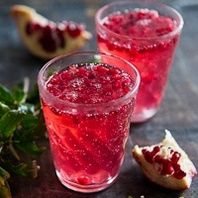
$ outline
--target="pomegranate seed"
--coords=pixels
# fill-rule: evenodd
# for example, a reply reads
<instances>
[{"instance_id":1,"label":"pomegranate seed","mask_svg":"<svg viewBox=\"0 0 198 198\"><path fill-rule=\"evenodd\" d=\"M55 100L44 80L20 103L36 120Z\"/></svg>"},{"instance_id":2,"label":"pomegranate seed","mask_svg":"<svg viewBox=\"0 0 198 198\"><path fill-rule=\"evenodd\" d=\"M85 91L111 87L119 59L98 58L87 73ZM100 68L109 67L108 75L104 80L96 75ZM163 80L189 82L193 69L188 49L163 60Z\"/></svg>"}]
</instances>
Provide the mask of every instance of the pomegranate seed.
<instances>
[{"instance_id":1,"label":"pomegranate seed","mask_svg":"<svg viewBox=\"0 0 198 198\"><path fill-rule=\"evenodd\" d=\"M34 23L33 26L33 31L38 31L42 29L42 26L38 23Z\"/></svg>"},{"instance_id":2,"label":"pomegranate seed","mask_svg":"<svg viewBox=\"0 0 198 198\"><path fill-rule=\"evenodd\" d=\"M143 149L142 152L147 162L152 163L153 161L151 155L151 153L145 149Z\"/></svg>"},{"instance_id":3,"label":"pomegranate seed","mask_svg":"<svg viewBox=\"0 0 198 198\"><path fill-rule=\"evenodd\" d=\"M102 75L106 75L108 73L109 69L103 66L104 67L100 67L100 65L98 65L96 69L96 71L100 73Z\"/></svg>"},{"instance_id":4,"label":"pomegranate seed","mask_svg":"<svg viewBox=\"0 0 198 198\"><path fill-rule=\"evenodd\" d=\"M155 146L151 152L150 151L146 151L146 149L144 149L142 150L143 154L144 155L146 160L151 163L154 161L156 155L159 151L160 150L159 146Z\"/></svg>"},{"instance_id":5,"label":"pomegranate seed","mask_svg":"<svg viewBox=\"0 0 198 198\"><path fill-rule=\"evenodd\" d=\"M154 158L154 162L161 164L163 160L161 156L160 155L156 155Z\"/></svg>"},{"instance_id":6,"label":"pomegranate seed","mask_svg":"<svg viewBox=\"0 0 198 198\"><path fill-rule=\"evenodd\" d=\"M180 169L180 165L176 163L177 164L173 164L173 165L175 172L179 171Z\"/></svg>"},{"instance_id":7,"label":"pomegranate seed","mask_svg":"<svg viewBox=\"0 0 198 198\"><path fill-rule=\"evenodd\" d=\"M120 75L120 70L116 69L114 70L110 70L109 69L108 74L113 75L116 80L117 75L118 76L120 76L119 73Z\"/></svg>"},{"instance_id":8,"label":"pomegranate seed","mask_svg":"<svg viewBox=\"0 0 198 198\"><path fill-rule=\"evenodd\" d=\"M56 51L57 47L56 41L55 39L57 38L54 38L53 33L55 32L56 28L55 24L53 22L49 22L44 28L43 26L42 33L42 34L40 38L39 37L39 41L44 50L49 51L47 52L52 52Z\"/></svg>"},{"instance_id":9,"label":"pomegranate seed","mask_svg":"<svg viewBox=\"0 0 198 198\"><path fill-rule=\"evenodd\" d=\"M171 158L171 160L173 163L177 163L179 160L181 156L181 154L177 152L174 152Z\"/></svg>"},{"instance_id":10,"label":"pomegranate seed","mask_svg":"<svg viewBox=\"0 0 198 198\"><path fill-rule=\"evenodd\" d=\"M64 30L58 26L56 28L57 36L59 40L59 43L60 47L64 48L65 46L65 41L64 34Z\"/></svg>"},{"instance_id":11,"label":"pomegranate seed","mask_svg":"<svg viewBox=\"0 0 198 198\"><path fill-rule=\"evenodd\" d=\"M29 21L26 25L26 32L29 36L30 35L33 33L32 23L30 22Z\"/></svg>"},{"instance_id":12,"label":"pomegranate seed","mask_svg":"<svg viewBox=\"0 0 198 198\"><path fill-rule=\"evenodd\" d=\"M123 85L123 91L126 93L128 93L130 89L128 85Z\"/></svg>"},{"instance_id":13,"label":"pomegranate seed","mask_svg":"<svg viewBox=\"0 0 198 198\"><path fill-rule=\"evenodd\" d=\"M70 73L69 74L68 70L66 70L60 74L60 80L58 81L63 80L63 81L66 80L73 78L72 77ZM52 82L54 83L53 80ZM56 83L56 82L55 81L55 83Z\"/></svg>"},{"instance_id":14,"label":"pomegranate seed","mask_svg":"<svg viewBox=\"0 0 198 198\"><path fill-rule=\"evenodd\" d=\"M88 76L88 72L86 68L82 67L80 69L79 67L79 71L78 75L81 77Z\"/></svg>"},{"instance_id":15,"label":"pomegranate seed","mask_svg":"<svg viewBox=\"0 0 198 198\"><path fill-rule=\"evenodd\" d=\"M114 84L114 86L116 89L120 89L122 86L121 82L120 81L116 81Z\"/></svg>"},{"instance_id":16,"label":"pomegranate seed","mask_svg":"<svg viewBox=\"0 0 198 198\"><path fill-rule=\"evenodd\" d=\"M122 77L118 74L115 74L114 77L115 80L120 80L121 78Z\"/></svg>"},{"instance_id":17,"label":"pomegranate seed","mask_svg":"<svg viewBox=\"0 0 198 198\"><path fill-rule=\"evenodd\" d=\"M87 185L91 184L91 179L89 177L85 176L80 176L82 177L78 177L77 180L79 184L83 185Z\"/></svg>"},{"instance_id":18,"label":"pomegranate seed","mask_svg":"<svg viewBox=\"0 0 198 198\"><path fill-rule=\"evenodd\" d=\"M186 173L180 169L180 170L174 173L175 178L178 179L183 179L184 176L185 178L186 174Z\"/></svg>"},{"instance_id":19,"label":"pomegranate seed","mask_svg":"<svg viewBox=\"0 0 198 198\"><path fill-rule=\"evenodd\" d=\"M163 167L161 174L164 175L170 175L174 173L174 169L170 161L168 160L164 160Z\"/></svg>"},{"instance_id":20,"label":"pomegranate seed","mask_svg":"<svg viewBox=\"0 0 198 198\"><path fill-rule=\"evenodd\" d=\"M95 77L96 76L92 73L91 72L88 76L88 79L94 79Z\"/></svg>"},{"instance_id":21,"label":"pomegranate seed","mask_svg":"<svg viewBox=\"0 0 198 198\"><path fill-rule=\"evenodd\" d=\"M50 34L48 35L43 34L40 38L39 41L44 50L45 50L49 52L53 52L55 51L57 47L56 48L56 43L54 39Z\"/></svg>"},{"instance_id":22,"label":"pomegranate seed","mask_svg":"<svg viewBox=\"0 0 198 198\"><path fill-rule=\"evenodd\" d=\"M67 31L72 38L75 38L79 36L80 35L82 30L80 26L72 22L70 22L67 27Z\"/></svg>"},{"instance_id":23,"label":"pomegranate seed","mask_svg":"<svg viewBox=\"0 0 198 198\"><path fill-rule=\"evenodd\" d=\"M48 34L52 34L53 28L50 24L47 24L43 29L43 34L50 35Z\"/></svg>"},{"instance_id":24,"label":"pomegranate seed","mask_svg":"<svg viewBox=\"0 0 198 198\"><path fill-rule=\"evenodd\" d=\"M159 152L160 151L160 147L159 146L155 146L153 149L152 153L155 154Z\"/></svg>"},{"instance_id":25,"label":"pomegranate seed","mask_svg":"<svg viewBox=\"0 0 198 198\"><path fill-rule=\"evenodd\" d=\"M39 30L42 30L42 26L38 23L30 22L28 22L26 26L26 32L29 36L30 35L35 32Z\"/></svg>"}]
</instances>

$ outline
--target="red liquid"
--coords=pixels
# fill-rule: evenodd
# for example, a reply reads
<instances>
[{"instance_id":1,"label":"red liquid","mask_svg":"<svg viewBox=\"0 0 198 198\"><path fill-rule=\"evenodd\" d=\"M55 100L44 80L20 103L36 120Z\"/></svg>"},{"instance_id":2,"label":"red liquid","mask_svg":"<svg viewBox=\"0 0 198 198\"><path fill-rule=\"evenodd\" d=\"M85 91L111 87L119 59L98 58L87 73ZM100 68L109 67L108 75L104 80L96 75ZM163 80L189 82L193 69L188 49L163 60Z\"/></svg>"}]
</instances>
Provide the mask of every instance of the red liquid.
<instances>
[{"instance_id":1,"label":"red liquid","mask_svg":"<svg viewBox=\"0 0 198 198\"><path fill-rule=\"evenodd\" d=\"M118 105L112 106L109 112L103 107L105 103L121 97L131 91L134 85L134 80L125 72L112 66L99 64L93 65L88 64L86 65L79 65L71 66L67 69L59 72L51 77L46 84L46 86L49 92L66 103L69 101L74 103L93 104L100 104L97 108L86 112L78 107L76 112L70 112L66 110L62 111L53 106L49 106L42 98L43 104L43 109L50 140L56 170L63 183L69 184L75 186L74 183L78 185L98 185L109 182L116 177L123 160L124 154L124 149L128 134L131 113L134 107L134 99L131 100Z\"/></svg>"},{"instance_id":2,"label":"red liquid","mask_svg":"<svg viewBox=\"0 0 198 198\"><path fill-rule=\"evenodd\" d=\"M157 11L145 9L134 9L136 10L120 13L115 13L104 19L103 24L106 28L112 31L112 32L102 32L98 26L98 42L100 51L116 55L129 61L137 67L141 76L141 82L137 98L134 117L136 121L143 121L146 117L146 111L149 114L155 113L159 106L162 99L170 68L179 36L178 34L173 36L167 36L167 34L175 30L178 24L172 19L164 16L160 16ZM114 32L121 36L116 36L111 33Z\"/></svg>"}]
</instances>

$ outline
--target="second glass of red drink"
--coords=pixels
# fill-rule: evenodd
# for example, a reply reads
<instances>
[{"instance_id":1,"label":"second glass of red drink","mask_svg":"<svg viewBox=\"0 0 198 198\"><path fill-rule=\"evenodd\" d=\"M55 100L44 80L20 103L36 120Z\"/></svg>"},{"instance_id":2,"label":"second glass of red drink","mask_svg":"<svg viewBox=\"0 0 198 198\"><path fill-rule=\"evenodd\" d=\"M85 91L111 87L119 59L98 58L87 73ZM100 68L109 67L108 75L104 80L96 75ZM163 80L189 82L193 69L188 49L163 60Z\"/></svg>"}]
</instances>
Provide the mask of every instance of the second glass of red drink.
<instances>
[{"instance_id":1,"label":"second glass of red drink","mask_svg":"<svg viewBox=\"0 0 198 198\"><path fill-rule=\"evenodd\" d=\"M174 54L179 38L183 25L183 20L181 15L174 9L164 4L154 1L143 0L141 1L134 0L130 1L114 2L103 7L96 13L96 27L99 51L110 54L114 54L127 60L135 65L139 71L141 76L141 81L140 88L138 93L134 115L132 121L135 122L142 122L152 117L158 110L163 97L171 64L173 61Z\"/></svg>"}]
</instances>

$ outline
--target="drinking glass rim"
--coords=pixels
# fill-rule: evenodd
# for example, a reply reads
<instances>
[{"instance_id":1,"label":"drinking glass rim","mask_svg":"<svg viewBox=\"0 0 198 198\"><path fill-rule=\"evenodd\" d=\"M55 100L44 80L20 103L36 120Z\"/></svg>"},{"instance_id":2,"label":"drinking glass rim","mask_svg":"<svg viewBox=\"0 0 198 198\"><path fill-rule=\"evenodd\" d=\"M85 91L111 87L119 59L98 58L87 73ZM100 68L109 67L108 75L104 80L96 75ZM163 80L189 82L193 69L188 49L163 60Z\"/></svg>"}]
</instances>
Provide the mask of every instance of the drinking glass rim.
<instances>
[{"instance_id":1,"label":"drinking glass rim","mask_svg":"<svg viewBox=\"0 0 198 198\"><path fill-rule=\"evenodd\" d=\"M100 19L100 17L104 10L105 10L111 6L118 5L130 4L137 3L143 4L143 1L134 0L132 1L119 1L110 3L105 5L99 9L96 13L95 17L96 25L97 25L104 30L109 33L116 37L122 38L128 40L145 40L164 39L171 37L175 35L180 32L181 32L182 28L183 28L184 22L182 15L174 8L161 2L158 2L154 0L145 1L151 4L153 3L157 5L166 7L168 9L172 12L175 13L179 20L178 26L172 31L167 33L167 34L157 36L145 37L146 38L135 36L131 36L123 35L116 33L112 31L108 28L103 25L102 22L103 19ZM119 10L120 9L116 10L119 11Z\"/></svg>"},{"instance_id":2,"label":"drinking glass rim","mask_svg":"<svg viewBox=\"0 0 198 198\"><path fill-rule=\"evenodd\" d=\"M62 105L76 108L78 107L89 108L95 108L100 107L104 105L105 106L117 105L128 99L137 93L139 85L140 85L140 74L138 70L133 64L126 60L117 56L100 52L90 51L87 51L83 52L78 52L72 53L65 55L61 55L54 58L47 62L40 70L38 74L38 78L37 80L39 89L39 93L41 90L42 96L43 94L45 99L45 97L49 98L49 100ZM135 75L136 76L134 86L133 84L133 89L123 96L116 99L111 100L107 102L95 103L90 103L88 104L72 102L68 100L62 100L59 98L55 96L47 90L45 81L43 77L46 70L48 68L57 61L65 58L80 55L88 55L90 54L95 55L99 55L106 56L118 59L121 61L125 62L126 64L130 65Z\"/></svg>"}]
</instances>

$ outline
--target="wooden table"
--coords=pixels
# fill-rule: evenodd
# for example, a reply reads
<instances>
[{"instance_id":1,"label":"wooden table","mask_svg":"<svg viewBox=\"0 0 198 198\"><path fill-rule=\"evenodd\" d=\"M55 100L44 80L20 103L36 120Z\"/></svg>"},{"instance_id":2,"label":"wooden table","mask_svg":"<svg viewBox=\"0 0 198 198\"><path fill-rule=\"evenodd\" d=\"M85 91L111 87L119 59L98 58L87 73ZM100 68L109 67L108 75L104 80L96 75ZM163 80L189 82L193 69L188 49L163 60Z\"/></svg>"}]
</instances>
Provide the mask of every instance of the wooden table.
<instances>
[{"instance_id":1,"label":"wooden table","mask_svg":"<svg viewBox=\"0 0 198 198\"><path fill-rule=\"evenodd\" d=\"M41 170L38 178L35 180L20 179L13 182L12 189L14 198L63 198L67 197L78 198L112 198L116 197L121 198L126 198L130 195L134 198L138 198L143 195L147 198L176 198L183 196L186 198L198 198L198 177L194 178L191 188L183 192L171 191L157 186L148 181L142 174L139 168L131 156L131 149L134 144L146 145L147 144L156 143L161 140L164 134L163 132L165 128L171 130L173 135L179 143L187 152L198 169L198 65L198 27L197 23L198 17L198 4L194 4L196 1L189 3L185 2L185 5L177 4L177 1L173 1L173 5L179 9L184 18L185 23L180 45L177 51L175 60L169 80L165 98L159 111L154 118L143 124L131 126L130 136L127 144L125 160L119 176L115 183L109 188L103 192L91 194L86 194L76 193L65 188L59 183L55 175L51 157L49 149L42 155L40 160ZM35 79L38 72L44 62L37 59L30 55L23 47L16 31L15 26L9 15L9 7L19 1L16 0L0 0L0 7L0 82L9 86L14 84L25 76L29 76L31 79ZM94 50L96 49L94 21L94 14L97 9L109 1L75 0L56 0L58 1L36 0L32 1L26 0L20 2L35 8L41 13L53 20L58 21L65 19L86 23L88 28L94 35L92 41L86 46L84 50L89 49Z\"/></svg>"}]
</instances>

